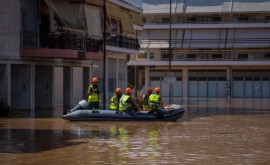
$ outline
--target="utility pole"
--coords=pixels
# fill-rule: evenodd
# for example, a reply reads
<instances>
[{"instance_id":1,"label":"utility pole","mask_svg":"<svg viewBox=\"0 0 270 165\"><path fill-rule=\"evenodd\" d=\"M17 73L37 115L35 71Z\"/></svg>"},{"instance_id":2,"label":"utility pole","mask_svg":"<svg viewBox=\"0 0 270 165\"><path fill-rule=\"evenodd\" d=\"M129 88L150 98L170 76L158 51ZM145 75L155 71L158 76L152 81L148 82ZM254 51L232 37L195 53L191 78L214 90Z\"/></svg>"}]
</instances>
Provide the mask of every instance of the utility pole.
<instances>
[{"instance_id":1,"label":"utility pole","mask_svg":"<svg viewBox=\"0 0 270 165\"><path fill-rule=\"evenodd\" d=\"M167 76L172 76L171 71L171 63L172 57L171 42L171 27L172 21L171 6L171 0L170 1L170 11L169 26L169 75ZM169 104L172 104L172 83L169 83Z\"/></svg>"},{"instance_id":2,"label":"utility pole","mask_svg":"<svg viewBox=\"0 0 270 165\"><path fill-rule=\"evenodd\" d=\"M170 1L170 10L169 25L169 74L171 71L171 61L172 57L171 52L172 54L171 49L171 21L172 23L171 18L171 0Z\"/></svg>"},{"instance_id":3,"label":"utility pole","mask_svg":"<svg viewBox=\"0 0 270 165\"><path fill-rule=\"evenodd\" d=\"M103 110L107 109L106 108L106 0L104 0L103 11L104 14L102 15L104 16L103 21L103 54L104 52L103 57Z\"/></svg>"}]
</instances>

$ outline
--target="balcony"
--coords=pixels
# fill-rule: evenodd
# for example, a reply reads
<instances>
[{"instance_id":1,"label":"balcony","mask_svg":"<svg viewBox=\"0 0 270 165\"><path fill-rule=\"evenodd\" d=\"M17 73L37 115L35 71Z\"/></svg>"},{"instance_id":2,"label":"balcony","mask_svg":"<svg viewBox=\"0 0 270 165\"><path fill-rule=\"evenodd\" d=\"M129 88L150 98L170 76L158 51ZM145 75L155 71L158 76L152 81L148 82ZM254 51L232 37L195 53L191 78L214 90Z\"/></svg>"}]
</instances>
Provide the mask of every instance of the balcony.
<instances>
[{"instance_id":1,"label":"balcony","mask_svg":"<svg viewBox=\"0 0 270 165\"><path fill-rule=\"evenodd\" d=\"M103 58L101 51L103 50L103 40L99 39L96 39L81 37L67 33L63 34L52 34L38 37L38 33L23 32L22 42L21 47L22 47L21 52L21 57L33 57L62 58L83 59L102 60ZM117 35L113 37L109 37L106 41L107 45L115 47L133 50L139 50L140 46L138 40L138 39L133 38L120 35Z\"/></svg>"},{"instance_id":2,"label":"balcony","mask_svg":"<svg viewBox=\"0 0 270 165\"><path fill-rule=\"evenodd\" d=\"M67 34L52 34L38 37L38 33L23 32L22 42L21 47L21 57L34 57L57 58L61 58L84 59L102 59L102 53L101 53L103 42L102 40L90 39L92 38L78 37L78 36L66 33Z\"/></svg>"},{"instance_id":3,"label":"balcony","mask_svg":"<svg viewBox=\"0 0 270 165\"><path fill-rule=\"evenodd\" d=\"M255 52L246 53L250 51L244 50L240 50L236 53L232 53L231 51L225 52L223 53L219 51L208 50L208 52L204 52L203 50L188 50L172 51L172 60L171 62L172 66L249 66L270 66L270 54L268 49L264 50L269 53L260 52L262 53ZM150 57L152 56L148 52L148 57L143 59L138 55L129 62L129 65L142 66L169 66L169 57L168 53L161 52L161 56Z\"/></svg>"},{"instance_id":4,"label":"balcony","mask_svg":"<svg viewBox=\"0 0 270 165\"><path fill-rule=\"evenodd\" d=\"M120 35L115 35L117 36L110 37L110 38L106 40L107 45L114 46L122 48L137 50L141 49L139 44L138 39L133 38Z\"/></svg>"}]
</instances>

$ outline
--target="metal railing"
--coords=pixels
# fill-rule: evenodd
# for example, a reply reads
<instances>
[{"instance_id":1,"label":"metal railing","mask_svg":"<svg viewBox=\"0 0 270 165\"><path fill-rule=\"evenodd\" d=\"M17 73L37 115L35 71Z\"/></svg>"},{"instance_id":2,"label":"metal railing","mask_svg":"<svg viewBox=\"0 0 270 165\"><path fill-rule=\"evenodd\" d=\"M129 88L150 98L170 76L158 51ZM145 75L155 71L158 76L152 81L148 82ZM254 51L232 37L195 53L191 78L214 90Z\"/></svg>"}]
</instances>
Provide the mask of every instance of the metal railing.
<instances>
[{"instance_id":1,"label":"metal railing","mask_svg":"<svg viewBox=\"0 0 270 165\"><path fill-rule=\"evenodd\" d=\"M132 49L136 50L140 49L140 45L139 44L138 39L133 38L120 35L116 35L116 36L111 37L107 39L106 43L108 44L106 45L114 46L122 48Z\"/></svg>"},{"instance_id":2,"label":"metal railing","mask_svg":"<svg viewBox=\"0 0 270 165\"><path fill-rule=\"evenodd\" d=\"M25 30L22 34L21 47L24 48L47 48L66 49L77 50L81 52L98 52L102 50L103 48L103 40L101 39L95 39L83 37L79 37L75 35L64 33L66 34L52 34L44 36L38 36L38 33L30 32L25 32ZM140 47L140 43L139 45L138 39L133 38L119 35L116 35L116 36L108 38L106 42L108 46L109 45L114 46L122 48L133 49L138 50Z\"/></svg>"}]
</instances>

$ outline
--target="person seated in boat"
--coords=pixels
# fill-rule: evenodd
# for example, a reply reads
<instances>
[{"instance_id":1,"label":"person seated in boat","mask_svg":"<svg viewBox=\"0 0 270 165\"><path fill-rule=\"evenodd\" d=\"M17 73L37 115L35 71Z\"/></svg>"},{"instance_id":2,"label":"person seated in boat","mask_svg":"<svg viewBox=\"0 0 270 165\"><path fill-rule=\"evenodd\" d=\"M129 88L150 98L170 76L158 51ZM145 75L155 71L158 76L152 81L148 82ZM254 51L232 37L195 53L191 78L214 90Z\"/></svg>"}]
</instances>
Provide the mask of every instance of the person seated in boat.
<instances>
[{"instance_id":1,"label":"person seated in boat","mask_svg":"<svg viewBox=\"0 0 270 165\"><path fill-rule=\"evenodd\" d=\"M131 97L132 89L128 87L126 90L126 93L122 95L121 99L120 97L119 111L124 112L129 112L138 111L138 110L134 102Z\"/></svg>"},{"instance_id":2,"label":"person seated in boat","mask_svg":"<svg viewBox=\"0 0 270 165\"><path fill-rule=\"evenodd\" d=\"M92 79L92 83L93 84L89 85L88 90L89 98L88 96L89 109L99 109L99 105L101 102L100 89L99 91L98 84L98 80L99 82L98 77L97 79L96 77Z\"/></svg>"},{"instance_id":3,"label":"person seated in boat","mask_svg":"<svg viewBox=\"0 0 270 165\"><path fill-rule=\"evenodd\" d=\"M110 102L109 109L112 110L119 110L119 105L120 99L122 95L122 89L121 88L117 88L114 95L110 98Z\"/></svg>"},{"instance_id":4,"label":"person seated in boat","mask_svg":"<svg viewBox=\"0 0 270 165\"><path fill-rule=\"evenodd\" d=\"M149 87L147 90L147 93L143 95L140 99L140 104L142 104L142 106L143 110L147 110L150 109L149 102L149 97L152 93L153 89L152 91L152 88Z\"/></svg>"},{"instance_id":5,"label":"person seated in boat","mask_svg":"<svg viewBox=\"0 0 270 165\"><path fill-rule=\"evenodd\" d=\"M150 95L149 97L149 101L150 109L151 110L150 113L154 113L158 118L161 118L162 116L162 114L160 110L159 109L159 108L163 108L164 104L163 106L163 101L161 96L160 95L160 88L158 87L155 88L155 93Z\"/></svg>"}]
</instances>

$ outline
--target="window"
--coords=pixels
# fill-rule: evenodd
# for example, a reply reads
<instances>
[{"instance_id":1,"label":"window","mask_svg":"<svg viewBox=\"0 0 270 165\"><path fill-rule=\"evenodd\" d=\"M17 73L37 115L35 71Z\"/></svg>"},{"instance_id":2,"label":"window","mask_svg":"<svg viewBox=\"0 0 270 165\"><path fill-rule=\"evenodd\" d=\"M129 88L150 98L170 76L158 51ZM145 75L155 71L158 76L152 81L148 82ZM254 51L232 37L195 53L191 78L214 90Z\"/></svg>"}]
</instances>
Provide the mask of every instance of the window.
<instances>
[{"instance_id":1,"label":"window","mask_svg":"<svg viewBox=\"0 0 270 165\"><path fill-rule=\"evenodd\" d=\"M149 59L154 59L154 53L153 52L149 52Z\"/></svg>"},{"instance_id":2,"label":"window","mask_svg":"<svg viewBox=\"0 0 270 165\"><path fill-rule=\"evenodd\" d=\"M212 54L212 58L216 58L221 59L222 58L222 54Z\"/></svg>"},{"instance_id":3,"label":"window","mask_svg":"<svg viewBox=\"0 0 270 165\"><path fill-rule=\"evenodd\" d=\"M244 78L242 77L233 77L233 80L236 81L243 81Z\"/></svg>"},{"instance_id":4,"label":"window","mask_svg":"<svg viewBox=\"0 0 270 165\"><path fill-rule=\"evenodd\" d=\"M226 81L226 77L218 77L218 81Z\"/></svg>"},{"instance_id":5,"label":"window","mask_svg":"<svg viewBox=\"0 0 270 165\"><path fill-rule=\"evenodd\" d=\"M243 21L244 22L249 20L249 17L247 16L239 16L238 19L239 21Z\"/></svg>"},{"instance_id":6,"label":"window","mask_svg":"<svg viewBox=\"0 0 270 165\"><path fill-rule=\"evenodd\" d=\"M188 17L187 20L187 22L196 22L197 21L196 17Z\"/></svg>"},{"instance_id":7,"label":"window","mask_svg":"<svg viewBox=\"0 0 270 165\"><path fill-rule=\"evenodd\" d=\"M142 20L144 24L147 20L144 16L142 19Z\"/></svg>"},{"instance_id":8,"label":"window","mask_svg":"<svg viewBox=\"0 0 270 165\"><path fill-rule=\"evenodd\" d=\"M196 77L189 77L189 81L197 81L199 79Z\"/></svg>"},{"instance_id":9,"label":"window","mask_svg":"<svg viewBox=\"0 0 270 165\"><path fill-rule=\"evenodd\" d=\"M168 18L162 18L162 23L169 23L170 21L170 19Z\"/></svg>"},{"instance_id":10,"label":"window","mask_svg":"<svg viewBox=\"0 0 270 165\"><path fill-rule=\"evenodd\" d=\"M264 58L266 59L270 59L270 54L264 54Z\"/></svg>"},{"instance_id":11,"label":"window","mask_svg":"<svg viewBox=\"0 0 270 165\"><path fill-rule=\"evenodd\" d=\"M118 30L118 25L116 20L112 19L111 20L111 29L110 29L112 33L116 34Z\"/></svg>"},{"instance_id":12,"label":"window","mask_svg":"<svg viewBox=\"0 0 270 165\"><path fill-rule=\"evenodd\" d=\"M245 80L248 81L252 81L252 77L245 77Z\"/></svg>"},{"instance_id":13,"label":"window","mask_svg":"<svg viewBox=\"0 0 270 165\"><path fill-rule=\"evenodd\" d=\"M270 16L265 16L265 21L269 22L270 20Z\"/></svg>"},{"instance_id":14,"label":"window","mask_svg":"<svg viewBox=\"0 0 270 165\"><path fill-rule=\"evenodd\" d=\"M208 77L208 81L216 81L217 79L217 77Z\"/></svg>"},{"instance_id":15,"label":"window","mask_svg":"<svg viewBox=\"0 0 270 165\"><path fill-rule=\"evenodd\" d=\"M169 60L170 56L170 52L169 49L161 49L161 56L162 60ZM173 49L171 49L171 57L173 60Z\"/></svg>"},{"instance_id":16,"label":"window","mask_svg":"<svg viewBox=\"0 0 270 165\"><path fill-rule=\"evenodd\" d=\"M160 81L162 79L159 77L150 77L150 80L153 81Z\"/></svg>"},{"instance_id":17,"label":"window","mask_svg":"<svg viewBox=\"0 0 270 165\"><path fill-rule=\"evenodd\" d=\"M222 17L220 16L213 16L212 19L213 22L221 22L222 21Z\"/></svg>"},{"instance_id":18,"label":"window","mask_svg":"<svg viewBox=\"0 0 270 165\"><path fill-rule=\"evenodd\" d=\"M197 55L195 54L187 54L187 58L189 59L193 59L197 58Z\"/></svg>"},{"instance_id":19,"label":"window","mask_svg":"<svg viewBox=\"0 0 270 165\"><path fill-rule=\"evenodd\" d=\"M238 59L248 59L248 54L238 54Z\"/></svg>"}]
</instances>

